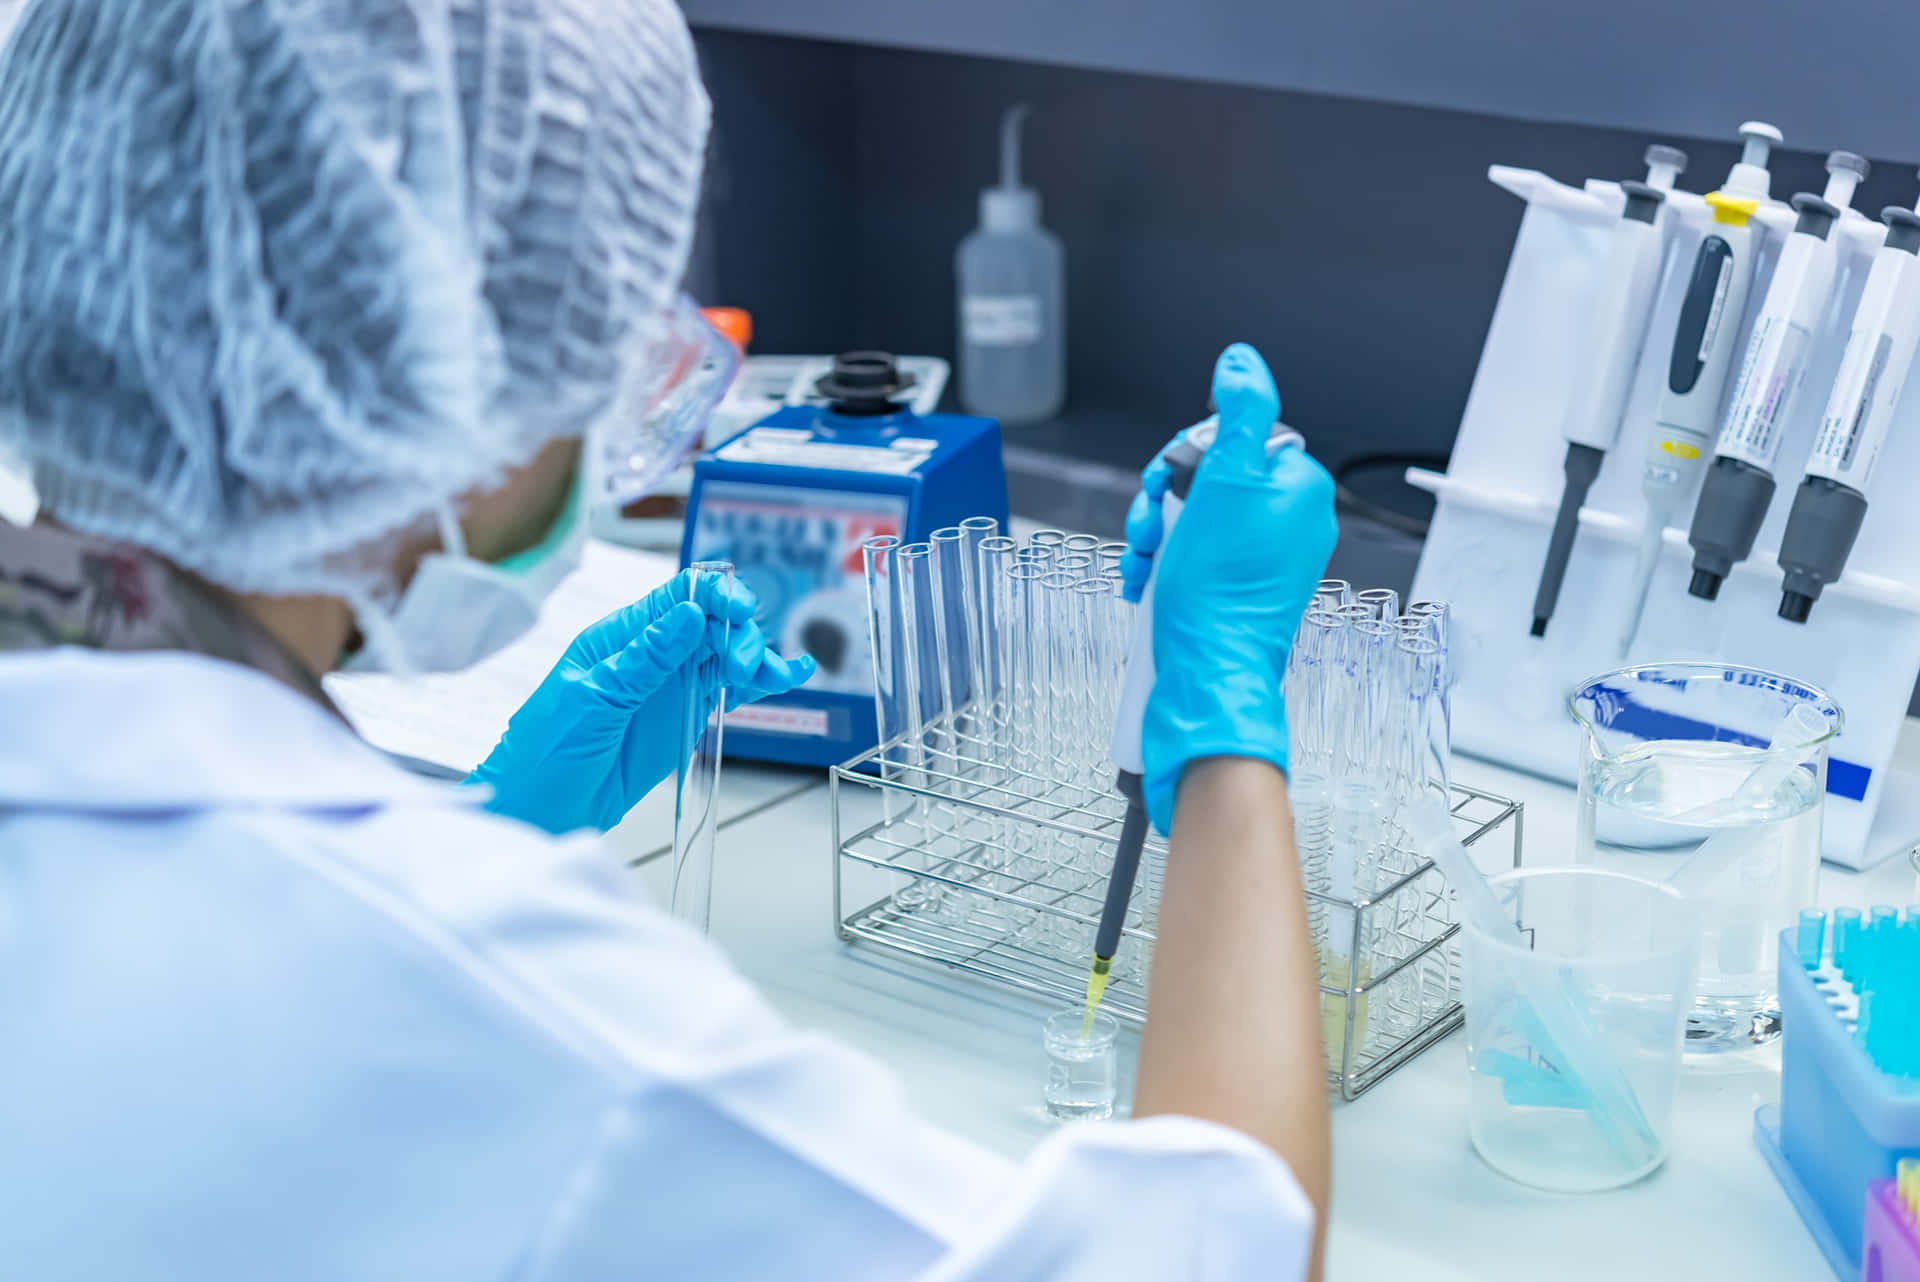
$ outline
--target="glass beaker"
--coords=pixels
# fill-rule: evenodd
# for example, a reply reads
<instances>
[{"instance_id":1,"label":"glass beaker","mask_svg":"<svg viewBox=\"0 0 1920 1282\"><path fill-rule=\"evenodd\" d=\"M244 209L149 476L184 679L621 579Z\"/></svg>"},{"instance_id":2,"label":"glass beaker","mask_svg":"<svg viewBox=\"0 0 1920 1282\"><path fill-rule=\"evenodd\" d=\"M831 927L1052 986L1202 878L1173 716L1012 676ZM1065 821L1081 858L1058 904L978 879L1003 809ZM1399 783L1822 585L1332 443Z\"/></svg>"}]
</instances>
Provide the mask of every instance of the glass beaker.
<instances>
[{"instance_id":1,"label":"glass beaker","mask_svg":"<svg viewBox=\"0 0 1920 1282\"><path fill-rule=\"evenodd\" d=\"M1695 901L1704 932L1695 1002L1686 1029L1688 1050L1718 1051L1769 1041L1779 1035L1776 960L1778 932L1794 924L1800 910L1815 904L1829 743L1842 727L1843 713L1828 695L1812 686L1763 670L1708 663L1669 663L1621 669L1587 681L1571 695L1570 710L1585 732L1580 768L1577 862L1669 883Z\"/></svg>"},{"instance_id":2,"label":"glass beaker","mask_svg":"<svg viewBox=\"0 0 1920 1282\"><path fill-rule=\"evenodd\" d=\"M1112 1116L1117 1089L1117 1020L1102 1010L1088 1020L1084 1008L1077 1006L1054 1013L1045 1022L1042 1035L1049 1070L1044 1095L1048 1115L1063 1121L1103 1120Z\"/></svg>"},{"instance_id":3,"label":"glass beaker","mask_svg":"<svg viewBox=\"0 0 1920 1282\"><path fill-rule=\"evenodd\" d=\"M1462 924L1463 988L1470 1076L1469 1129L1476 1150L1491 1167L1524 1185L1561 1191L1596 1191L1630 1183L1658 1168L1666 1155L1699 934L1688 899L1668 885L1594 868L1519 869L1487 880L1507 917L1521 928L1489 935L1470 915Z\"/></svg>"}]
</instances>

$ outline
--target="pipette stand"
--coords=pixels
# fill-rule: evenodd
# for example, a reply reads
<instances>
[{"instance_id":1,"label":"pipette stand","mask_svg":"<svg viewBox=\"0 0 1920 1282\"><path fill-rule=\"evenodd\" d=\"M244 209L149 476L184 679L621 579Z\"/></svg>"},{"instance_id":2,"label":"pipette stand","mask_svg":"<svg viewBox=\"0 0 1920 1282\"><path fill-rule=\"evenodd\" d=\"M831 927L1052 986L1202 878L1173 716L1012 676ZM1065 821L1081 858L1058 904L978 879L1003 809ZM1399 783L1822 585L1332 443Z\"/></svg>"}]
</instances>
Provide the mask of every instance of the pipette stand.
<instances>
[{"instance_id":1,"label":"pipette stand","mask_svg":"<svg viewBox=\"0 0 1920 1282\"><path fill-rule=\"evenodd\" d=\"M1454 613L1450 646L1457 671L1452 729L1455 750L1572 783L1581 751L1566 696L1581 681L1628 663L1699 659L1767 669L1822 687L1842 705L1847 725L1831 749L1823 852L1828 859L1863 868L1910 846L1920 834L1920 788L1889 788L1888 769L1920 664L1920 506L1910 490L1920 478L1920 376L1909 381L1879 462L1865 522L1842 579L1827 587L1804 625L1777 618L1782 573L1776 561L1780 538L1883 226L1850 210L1835 232L1840 248L1834 292L1812 346L1805 383L1785 422L1775 498L1752 555L1734 568L1714 603L1688 596L1691 555L1685 524L1668 528L1637 638L1623 661L1618 641L1631 601L1633 564L1645 510L1640 487L1647 446L1689 268L1712 216L1699 195L1673 191L1664 211L1665 261L1621 431L1588 498L1558 607L1544 639L1530 636L1533 597L1562 483L1562 420L1587 340L1584 301L1597 295L1608 231L1623 202L1616 183L1569 187L1535 171L1494 166L1489 179L1527 203L1446 474L1414 470L1408 480L1436 495L1437 505L1414 584L1414 597L1448 600ZM1749 306L1734 349L1742 352L1794 214L1776 201L1755 214L1763 230ZM1691 522L1691 496L1679 510Z\"/></svg>"}]
</instances>

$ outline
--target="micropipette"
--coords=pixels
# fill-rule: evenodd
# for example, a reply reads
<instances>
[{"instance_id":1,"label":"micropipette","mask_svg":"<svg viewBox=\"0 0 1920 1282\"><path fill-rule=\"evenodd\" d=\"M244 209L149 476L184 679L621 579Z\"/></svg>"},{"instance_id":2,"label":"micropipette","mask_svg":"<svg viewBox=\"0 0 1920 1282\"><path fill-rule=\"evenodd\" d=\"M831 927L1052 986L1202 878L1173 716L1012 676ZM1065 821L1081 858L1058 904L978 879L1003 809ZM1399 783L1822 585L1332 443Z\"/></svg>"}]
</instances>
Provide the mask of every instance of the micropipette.
<instances>
[{"instance_id":1,"label":"micropipette","mask_svg":"<svg viewBox=\"0 0 1920 1282\"><path fill-rule=\"evenodd\" d=\"M1840 577L1865 517L1869 479L1910 370L1920 331L1920 205L1913 210L1888 206L1880 216L1887 225L1885 241L1872 263L1837 376L1786 525L1777 562L1785 572L1779 617L1804 624L1824 586Z\"/></svg>"},{"instance_id":2,"label":"micropipette","mask_svg":"<svg viewBox=\"0 0 1920 1282\"><path fill-rule=\"evenodd\" d=\"M1752 280L1758 228L1750 219L1770 194L1769 150L1783 140L1780 131L1764 122L1742 123L1743 153L1721 188L1705 197L1714 219L1697 250L1674 334L1665 383L1648 446L1642 489L1647 511L1634 572L1631 603L1620 638L1620 654L1624 658L1638 630L1652 577L1658 564L1666 530L1705 464Z\"/></svg>"},{"instance_id":3,"label":"micropipette","mask_svg":"<svg viewBox=\"0 0 1920 1282\"><path fill-rule=\"evenodd\" d=\"M1543 637L1554 610L1578 529L1579 511L1617 434L1641 351L1660 265L1662 241L1658 217L1665 195L1686 163L1684 152L1655 144L1647 152L1648 181L1620 183L1625 199L1621 214L1611 231L1591 333L1590 356L1575 383L1562 430L1568 444L1564 463L1565 485L1534 601L1532 636Z\"/></svg>"},{"instance_id":4,"label":"micropipette","mask_svg":"<svg viewBox=\"0 0 1920 1282\"><path fill-rule=\"evenodd\" d=\"M1136 611L1110 749L1110 759L1117 771L1116 788L1127 803L1096 934L1086 998L1086 1019L1088 1028L1105 991L1122 932L1148 829L1142 786L1144 763L1141 740L1144 711L1156 677L1152 643L1153 600L1158 569L1157 561L1142 591ZM1163 539L1171 536L1200 461L1218 433L1217 415L1189 429L1162 455L1172 477L1162 507ZM1265 447L1270 456L1287 446L1305 447L1301 435L1275 422Z\"/></svg>"},{"instance_id":5,"label":"micropipette","mask_svg":"<svg viewBox=\"0 0 1920 1282\"><path fill-rule=\"evenodd\" d=\"M1748 557L1776 490L1772 467L1789 410L1803 378L1812 338L1831 292L1837 257L1833 231L1868 169L1868 161L1850 152L1832 152L1827 159L1829 179L1822 197L1801 192L1791 202L1800 217L1785 243L1745 353L1740 377L1693 516L1688 540L1694 551L1689 594L1713 601L1732 566Z\"/></svg>"}]
</instances>

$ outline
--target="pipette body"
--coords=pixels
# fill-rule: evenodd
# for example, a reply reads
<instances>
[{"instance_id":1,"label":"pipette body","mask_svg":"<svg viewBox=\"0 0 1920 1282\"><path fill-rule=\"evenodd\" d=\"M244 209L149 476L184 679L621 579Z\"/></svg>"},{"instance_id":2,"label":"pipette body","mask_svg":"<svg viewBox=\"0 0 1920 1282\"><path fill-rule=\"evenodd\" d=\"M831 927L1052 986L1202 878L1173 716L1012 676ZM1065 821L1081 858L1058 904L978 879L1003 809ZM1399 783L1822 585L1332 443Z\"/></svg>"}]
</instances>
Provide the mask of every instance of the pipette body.
<instances>
[{"instance_id":1,"label":"pipette body","mask_svg":"<svg viewBox=\"0 0 1920 1282\"><path fill-rule=\"evenodd\" d=\"M1857 184L1867 175L1867 161L1851 153L1835 152L1828 156L1829 183L1822 197L1803 192L1792 199L1799 218L1784 245L1746 350L1738 382L1693 517L1688 539L1694 553L1689 593L1701 599L1714 600L1727 573L1750 554L1776 489L1772 469L1791 407L1803 381L1812 341L1831 291L1837 259L1834 232Z\"/></svg>"},{"instance_id":2,"label":"pipette body","mask_svg":"<svg viewBox=\"0 0 1920 1282\"><path fill-rule=\"evenodd\" d=\"M1845 352L1788 519L1778 559L1784 573L1780 618L1804 623L1825 585L1840 578L1865 516L1870 478L1906 381L1920 336L1920 212L1891 206L1880 215L1887 226L1885 244L1876 254L1856 312Z\"/></svg>"},{"instance_id":3,"label":"pipette body","mask_svg":"<svg viewBox=\"0 0 1920 1282\"><path fill-rule=\"evenodd\" d=\"M1752 216L1770 194L1770 176L1766 166L1771 145L1781 142L1780 131L1759 121L1740 126L1746 149L1720 189L1704 197L1714 217L1695 254L1673 338L1662 393L1649 439L1642 484L1646 513L1634 571L1631 601L1620 634L1619 652L1624 659L1638 631L1650 583L1659 561L1666 529L1692 491L1708 457L1751 286L1760 230Z\"/></svg>"},{"instance_id":4,"label":"pipette body","mask_svg":"<svg viewBox=\"0 0 1920 1282\"><path fill-rule=\"evenodd\" d=\"M1159 569L1157 558L1136 610L1109 753L1116 772L1116 789L1127 803L1112 870L1096 932L1086 1000L1088 1026L1104 992L1118 948L1149 827L1142 788L1144 765L1142 738L1144 713L1156 676L1152 639L1154 598ZM1217 419L1210 419L1189 429L1163 456L1172 478L1161 503L1162 545L1176 526L1201 458L1217 436ZM1303 437L1276 421L1266 444L1270 458L1280 448L1304 446Z\"/></svg>"},{"instance_id":5,"label":"pipette body","mask_svg":"<svg viewBox=\"0 0 1920 1282\"><path fill-rule=\"evenodd\" d=\"M1554 611L1578 529L1579 513L1606 453L1615 441L1646 334L1648 315L1659 274L1662 245L1658 214L1673 177L1684 164L1684 154L1667 147L1649 148L1650 178L1662 178L1668 188L1632 181L1620 183L1624 198L1621 215L1611 230L1594 312L1587 358L1574 385L1563 426L1567 447L1564 463L1565 482L1534 602L1532 635L1543 636Z\"/></svg>"}]
</instances>

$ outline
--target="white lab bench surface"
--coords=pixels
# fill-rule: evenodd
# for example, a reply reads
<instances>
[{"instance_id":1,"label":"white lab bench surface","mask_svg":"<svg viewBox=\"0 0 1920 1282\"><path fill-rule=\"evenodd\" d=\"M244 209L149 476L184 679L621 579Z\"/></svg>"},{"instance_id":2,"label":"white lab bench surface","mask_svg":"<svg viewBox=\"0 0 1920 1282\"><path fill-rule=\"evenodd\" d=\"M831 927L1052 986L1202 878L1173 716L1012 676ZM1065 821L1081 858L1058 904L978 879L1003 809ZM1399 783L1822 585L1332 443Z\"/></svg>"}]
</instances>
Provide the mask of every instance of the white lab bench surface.
<instances>
[{"instance_id":1,"label":"white lab bench surface","mask_svg":"<svg viewBox=\"0 0 1920 1282\"><path fill-rule=\"evenodd\" d=\"M1671 1156L1660 1172L1628 1188L1600 1194L1552 1195L1513 1184L1479 1162L1466 1139L1464 1037L1456 1032L1354 1102L1334 1105L1335 1184L1328 1277L1334 1279L1498 1280L1740 1277L1745 1282L1821 1282L1832 1274L1752 1143L1753 1109L1778 1097L1778 1048L1689 1060L1680 1092ZM839 940L833 926L830 792L823 781L727 823L719 836L712 933L777 1007L797 1022L839 1038L891 1067L925 1115L987 1147L1018 1159L1048 1132L1038 1104L1042 1073L1037 1029L1049 1006L944 968ZM1561 785L1468 760L1457 765L1459 781L1525 802L1525 862L1548 865L1570 859L1575 817L1574 793ZM1863 875L1823 866L1820 893L1825 904L1908 903L1914 896L1913 873L1902 858ZM765 789L793 776L738 763L726 766L722 789ZM1908 770L1920 761L1920 723L1909 722L1900 757ZM657 893L665 892L666 860L652 860L637 871ZM1128 1093L1135 1040L1123 1039Z\"/></svg>"},{"instance_id":2,"label":"white lab bench surface","mask_svg":"<svg viewBox=\"0 0 1920 1282\"><path fill-rule=\"evenodd\" d=\"M1509 1182L1479 1162L1466 1139L1464 1038L1456 1032L1354 1102L1333 1105L1335 1180L1329 1279L1555 1280L1738 1277L1744 1282L1824 1282L1832 1274L1752 1143L1752 1112L1778 1096L1778 1048L1690 1061L1681 1085L1671 1157L1655 1175L1623 1190L1587 1195L1547 1194ZM944 968L840 940L835 930L830 795L823 773L729 762L724 770L711 930L736 964L791 1019L861 1050L894 1070L925 1115L986 1147L1019 1159L1049 1132L1038 1102L1043 1075L1038 1029L1049 1005ZM594 543L584 568L551 602L534 637L472 672L448 679L331 678L328 687L374 743L459 772L471 767L578 628L670 575L672 562ZM1570 861L1575 827L1575 794L1564 785L1462 759L1458 781L1524 802L1525 863L1536 866ZM650 795L611 836L615 848L663 903L668 889L672 781ZM1823 866L1820 899L1828 905L1913 902L1913 874L1903 856L1863 875ZM1920 722L1907 722L1895 764L1902 783L1920 774ZM1130 1098L1136 1038L1123 1035L1122 1102Z\"/></svg>"}]
</instances>

